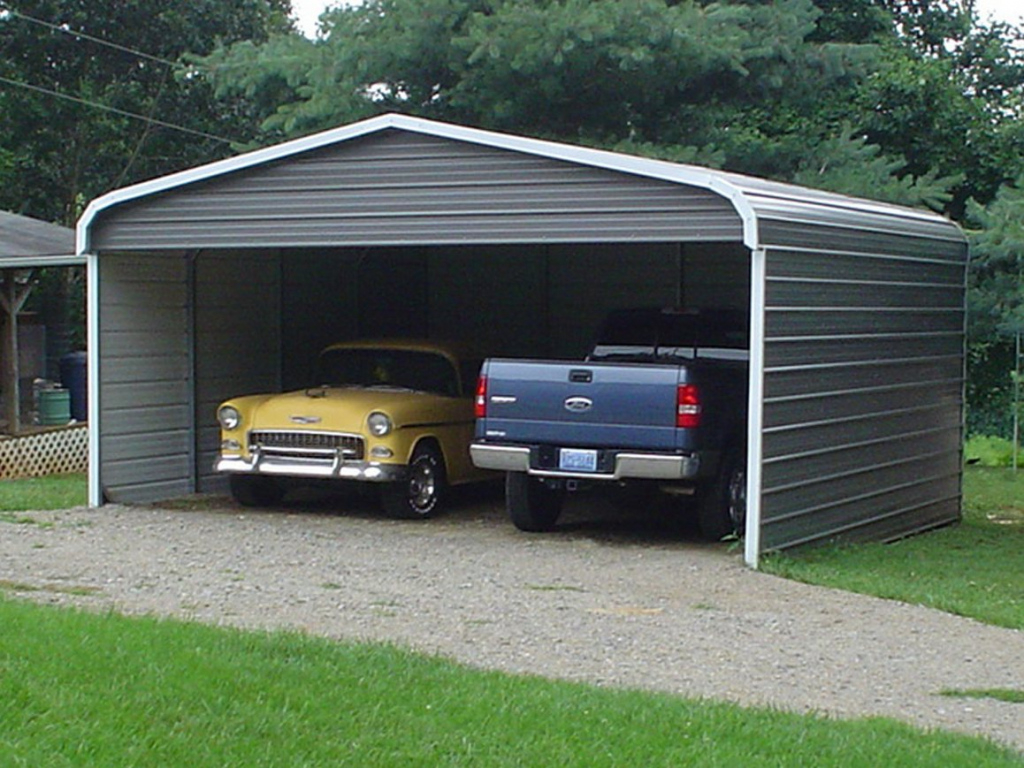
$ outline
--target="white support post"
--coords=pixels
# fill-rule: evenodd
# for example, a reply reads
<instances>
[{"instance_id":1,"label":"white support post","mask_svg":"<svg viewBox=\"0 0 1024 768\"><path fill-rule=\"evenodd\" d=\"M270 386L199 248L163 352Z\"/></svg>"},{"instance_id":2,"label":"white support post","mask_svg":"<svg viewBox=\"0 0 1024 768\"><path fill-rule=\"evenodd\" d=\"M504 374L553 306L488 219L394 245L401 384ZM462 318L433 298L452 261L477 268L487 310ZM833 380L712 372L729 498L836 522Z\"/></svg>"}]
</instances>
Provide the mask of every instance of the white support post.
<instances>
[{"instance_id":1,"label":"white support post","mask_svg":"<svg viewBox=\"0 0 1024 768\"><path fill-rule=\"evenodd\" d=\"M89 253L87 260L87 378L88 404L88 502L90 507L100 507L103 503L100 466L100 394L99 383L100 379L99 300L99 270L98 255Z\"/></svg>"},{"instance_id":2,"label":"white support post","mask_svg":"<svg viewBox=\"0 0 1024 768\"><path fill-rule=\"evenodd\" d=\"M758 569L761 544L761 504L763 447L762 441L764 380L766 265L767 252L762 249L751 250L750 289L750 351L748 397L747 468L747 510L745 530L745 563L754 569Z\"/></svg>"}]
</instances>

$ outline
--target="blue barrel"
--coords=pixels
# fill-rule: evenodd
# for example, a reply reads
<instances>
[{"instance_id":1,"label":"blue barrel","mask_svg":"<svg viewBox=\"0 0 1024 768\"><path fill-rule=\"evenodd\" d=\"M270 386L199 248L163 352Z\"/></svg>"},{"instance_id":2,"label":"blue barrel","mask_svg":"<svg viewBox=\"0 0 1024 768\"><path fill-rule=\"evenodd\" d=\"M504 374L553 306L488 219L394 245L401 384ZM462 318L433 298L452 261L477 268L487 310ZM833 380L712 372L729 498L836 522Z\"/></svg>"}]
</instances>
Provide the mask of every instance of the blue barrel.
<instances>
[{"instance_id":1,"label":"blue barrel","mask_svg":"<svg viewBox=\"0 0 1024 768\"><path fill-rule=\"evenodd\" d=\"M66 389L44 389L39 391L38 396L39 420L40 425L46 426L65 425L71 420L70 401L70 392Z\"/></svg>"},{"instance_id":2,"label":"blue barrel","mask_svg":"<svg viewBox=\"0 0 1024 768\"><path fill-rule=\"evenodd\" d=\"M87 422L88 415L87 392L87 353L83 351L76 351L64 355L60 360L60 378L62 386L70 392L70 414L73 419L79 422Z\"/></svg>"}]
</instances>

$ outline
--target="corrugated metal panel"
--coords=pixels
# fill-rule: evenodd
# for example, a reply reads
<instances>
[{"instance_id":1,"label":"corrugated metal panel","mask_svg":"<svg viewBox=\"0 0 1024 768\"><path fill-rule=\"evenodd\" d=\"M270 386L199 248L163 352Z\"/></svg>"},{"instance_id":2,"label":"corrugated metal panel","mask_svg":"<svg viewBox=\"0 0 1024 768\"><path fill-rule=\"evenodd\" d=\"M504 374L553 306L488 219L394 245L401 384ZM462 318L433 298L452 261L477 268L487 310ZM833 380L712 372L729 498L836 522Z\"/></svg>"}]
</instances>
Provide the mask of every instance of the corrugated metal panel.
<instances>
[{"instance_id":1,"label":"corrugated metal panel","mask_svg":"<svg viewBox=\"0 0 1024 768\"><path fill-rule=\"evenodd\" d=\"M964 268L960 243L938 248L933 243L928 258L907 255L908 249L899 246L897 254L769 250L767 256L762 485L762 547L781 548L842 535L849 538L892 538L959 518L963 368Z\"/></svg>"},{"instance_id":2,"label":"corrugated metal panel","mask_svg":"<svg viewBox=\"0 0 1024 768\"><path fill-rule=\"evenodd\" d=\"M213 473L212 466L219 447L220 434L215 414L217 404L230 397L257 392L278 391L281 385L281 306L280 261L276 251L218 251L198 254L194 260L194 307L195 412L192 416L195 425L197 490L207 492L226 488L223 479Z\"/></svg>"},{"instance_id":3,"label":"corrugated metal panel","mask_svg":"<svg viewBox=\"0 0 1024 768\"><path fill-rule=\"evenodd\" d=\"M388 131L291 157L288 161L260 166L120 205L100 213L92 226L91 245L94 250L237 247L371 245L413 245L467 243L741 240L742 222L730 202L706 190L559 161L399 131Z\"/></svg>"},{"instance_id":4,"label":"corrugated metal panel","mask_svg":"<svg viewBox=\"0 0 1024 768\"><path fill-rule=\"evenodd\" d=\"M99 339L103 363L100 369L100 452L104 495L111 500L150 501L192 491L192 422L187 280L187 264L182 254L122 254L104 259L100 265L99 298Z\"/></svg>"}]
</instances>

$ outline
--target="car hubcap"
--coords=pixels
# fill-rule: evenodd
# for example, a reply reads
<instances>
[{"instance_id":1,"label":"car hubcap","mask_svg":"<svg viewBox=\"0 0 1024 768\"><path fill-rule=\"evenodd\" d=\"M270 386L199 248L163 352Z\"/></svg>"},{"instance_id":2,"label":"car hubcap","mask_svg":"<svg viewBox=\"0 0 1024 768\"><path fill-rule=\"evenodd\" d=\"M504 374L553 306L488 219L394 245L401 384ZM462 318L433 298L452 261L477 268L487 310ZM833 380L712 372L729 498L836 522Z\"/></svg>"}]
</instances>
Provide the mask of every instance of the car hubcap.
<instances>
[{"instance_id":1,"label":"car hubcap","mask_svg":"<svg viewBox=\"0 0 1024 768\"><path fill-rule=\"evenodd\" d=\"M430 509L436 489L435 477L433 469L427 462L417 465L411 478L409 487L411 504L418 510Z\"/></svg>"}]
</instances>

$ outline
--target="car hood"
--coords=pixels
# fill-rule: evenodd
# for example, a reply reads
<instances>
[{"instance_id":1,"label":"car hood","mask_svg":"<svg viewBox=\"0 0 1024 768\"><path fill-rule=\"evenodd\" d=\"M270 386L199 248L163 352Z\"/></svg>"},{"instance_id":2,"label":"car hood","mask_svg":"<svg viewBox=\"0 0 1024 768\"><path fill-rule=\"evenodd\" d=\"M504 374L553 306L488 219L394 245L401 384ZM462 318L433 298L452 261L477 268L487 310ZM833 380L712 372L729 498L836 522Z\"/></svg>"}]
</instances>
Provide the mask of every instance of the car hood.
<instances>
[{"instance_id":1,"label":"car hood","mask_svg":"<svg viewBox=\"0 0 1024 768\"><path fill-rule=\"evenodd\" d=\"M303 429L354 432L365 432L366 417L372 412L379 411L388 415L397 428L436 419L430 415L439 411L450 411L451 405L460 401L424 392L382 387L354 387L318 388L285 393L267 398L254 409L250 428L263 429ZM466 410L471 413L471 405L467 400Z\"/></svg>"}]
</instances>

